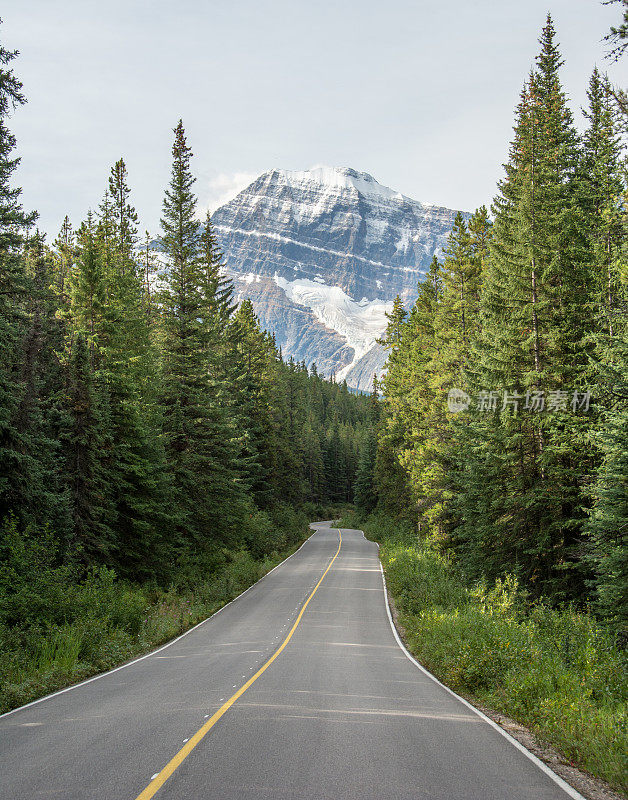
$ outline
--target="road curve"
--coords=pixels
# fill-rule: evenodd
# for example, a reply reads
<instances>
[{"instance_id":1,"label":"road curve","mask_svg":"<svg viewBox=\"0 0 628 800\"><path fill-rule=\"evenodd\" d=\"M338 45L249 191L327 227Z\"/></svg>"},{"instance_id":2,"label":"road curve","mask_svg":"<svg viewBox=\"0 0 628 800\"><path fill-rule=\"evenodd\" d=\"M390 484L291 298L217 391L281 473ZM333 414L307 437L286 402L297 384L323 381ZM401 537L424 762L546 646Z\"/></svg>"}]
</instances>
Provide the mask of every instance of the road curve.
<instances>
[{"instance_id":1,"label":"road curve","mask_svg":"<svg viewBox=\"0 0 628 800\"><path fill-rule=\"evenodd\" d=\"M0 718L0 799L5 800L133 800L154 797L158 800L359 800L562 800L581 797L518 748L488 721L419 668L401 648L390 624L376 546L359 531L334 529L320 522L315 533L298 552L217 614L175 642L142 659Z\"/></svg>"}]
</instances>

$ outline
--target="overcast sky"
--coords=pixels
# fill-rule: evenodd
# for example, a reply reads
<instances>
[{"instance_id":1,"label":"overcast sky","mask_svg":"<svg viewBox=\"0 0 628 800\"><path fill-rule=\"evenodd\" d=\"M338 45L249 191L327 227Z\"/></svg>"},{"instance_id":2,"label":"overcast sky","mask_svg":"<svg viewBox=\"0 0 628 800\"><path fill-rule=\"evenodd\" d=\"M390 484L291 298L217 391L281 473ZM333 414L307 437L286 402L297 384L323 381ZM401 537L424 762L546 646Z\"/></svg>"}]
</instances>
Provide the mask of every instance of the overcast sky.
<instances>
[{"instance_id":1,"label":"overcast sky","mask_svg":"<svg viewBox=\"0 0 628 800\"><path fill-rule=\"evenodd\" d=\"M194 154L193 166L201 205L213 208L269 168L305 169L316 164L351 167L371 173L378 181L416 199L465 210L490 202L505 159L520 88L538 51L538 36L548 10L553 14L564 59L563 81L576 111L585 101L586 82L595 63L607 70L614 81L626 84L628 58L620 67L605 63L603 37L620 16L619 6L603 6L599 0L207 0L13 0L3 11L3 45L22 51L14 65L29 101L11 120L22 158L19 180L24 189L24 206L40 211L40 227L54 237L66 212L77 225L90 207L98 206L110 167L121 155L126 159L133 196L144 228L157 229L164 187L168 181L172 128L182 116Z\"/></svg>"}]
</instances>

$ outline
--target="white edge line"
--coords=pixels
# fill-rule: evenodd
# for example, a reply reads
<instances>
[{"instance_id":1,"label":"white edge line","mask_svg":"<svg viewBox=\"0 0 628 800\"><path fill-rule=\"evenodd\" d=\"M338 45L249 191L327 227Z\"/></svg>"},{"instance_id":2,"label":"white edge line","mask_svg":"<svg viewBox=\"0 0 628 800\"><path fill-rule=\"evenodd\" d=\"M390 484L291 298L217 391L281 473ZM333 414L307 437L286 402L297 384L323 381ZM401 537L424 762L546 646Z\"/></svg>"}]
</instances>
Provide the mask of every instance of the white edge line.
<instances>
[{"instance_id":1,"label":"white edge line","mask_svg":"<svg viewBox=\"0 0 628 800\"><path fill-rule=\"evenodd\" d=\"M265 578L299 552L320 529L316 528L297 550L266 573L257 581L237 596L206 618L171 641L152 651L119 666L62 689L4 713L0 715L1 719L45 701L105 677L155 655L173 645L224 610L228 606L235 602ZM322 523L312 523L309 527L318 525Z\"/></svg>"},{"instance_id":2,"label":"white edge line","mask_svg":"<svg viewBox=\"0 0 628 800\"><path fill-rule=\"evenodd\" d=\"M555 782L567 795L575 800L587 800L584 796L549 768L546 764L500 726L466 700L444 684L417 661L407 649L400 637L393 621L388 598L385 575L381 561L378 558L382 579L386 610L389 622L398 645L410 661L425 675L468 708L476 714L498 732L538 767L543 772ZM379 552L380 543L376 543Z\"/></svg>"}]
</instances>

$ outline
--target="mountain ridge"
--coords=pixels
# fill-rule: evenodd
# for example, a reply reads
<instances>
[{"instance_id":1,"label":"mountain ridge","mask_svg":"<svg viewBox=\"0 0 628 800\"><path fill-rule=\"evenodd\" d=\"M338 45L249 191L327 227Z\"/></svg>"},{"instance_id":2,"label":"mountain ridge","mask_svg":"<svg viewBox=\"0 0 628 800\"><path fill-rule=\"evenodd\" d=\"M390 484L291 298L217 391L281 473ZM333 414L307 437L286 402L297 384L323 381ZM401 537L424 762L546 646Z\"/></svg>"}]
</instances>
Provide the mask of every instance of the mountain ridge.
<instances>
[{"instance_id":1,"label":"mountain ridge","mask_svg":"<svg viewBox=\"0 0 628 800\"><path fill-rule=\"evenodd\" d=\"M211 216L215 234L223 250L229 276L233 279L238 299L250 298L263 326L272 331L285 356L314 363L323 375L344 379L354 388L369 391L374 372L380 373L386 356L376 341L386 327L386 312L398 294L408 306L416 296L417 286L434 254L442 252L457 211L417 201L380 184L372 175L347 167L316 167L309 170L284 170L275 168L264 173Z\"/></svg>"}]
</instances>

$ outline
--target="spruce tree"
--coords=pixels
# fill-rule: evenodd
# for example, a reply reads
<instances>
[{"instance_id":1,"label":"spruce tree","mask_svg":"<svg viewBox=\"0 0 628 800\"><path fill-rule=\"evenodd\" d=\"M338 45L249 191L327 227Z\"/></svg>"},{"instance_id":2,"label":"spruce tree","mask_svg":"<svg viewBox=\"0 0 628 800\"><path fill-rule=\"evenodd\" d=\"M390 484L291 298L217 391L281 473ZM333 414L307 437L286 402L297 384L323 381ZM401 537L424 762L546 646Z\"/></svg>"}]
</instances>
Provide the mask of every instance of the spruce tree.
<instances>
[{"instance_id":1,"label":"spruce tree","mask_svg":"<svg viewBox=\"0 0 628 800\"><path fill-rule=\"evenodd\" d=\"M68 315L71 328L70 333L72 337L75 332L81 332L86 339L89 348L90 360L93 369L99 368L111 334L111 327L108 323L107 292L107 278L93 216L90 211L86 220L79 229L77 236L78 243L76 261L71 272L69 282L69 302Z\"/></svg>"},{"instance_id":2,"label":"spruce tree","mask_svg":"<svg viewBox=\"0 0 628 800\"><path fill-rule=\"evenodd\" d=\"M118 543L113 526L115 522L115 509L111 493L110 471L112 442L106 386L95 384L90 341L83 330L76 332L70 357L67 393L68 426L61 434L65 457L65 470L70 506L71 530L67 541L63 542L64 557L78 560L87 566L111 562Z\"/></svg>"},{"instance_id":3,"label":"spruce tree","mask_svg":"<svg viewBox=\"0 0 628 800\"><path fill-rule=\"evenodd\" d=\"M616 62L623 56L628 46L628 0L603 0L603 5L612 5L619 4L623 9L620 24L611 26L609 34L605 37L606 41L610 42L612 48L609 53L609 57Z\"/></svg>"},{"instance_id":4,"label":"spruce tree","mask_svg":"<svg viewBox=\"0 0 628 800\"><path fill-rule=\"evenodd\" d=\"M623 154L619 135L621 127L615 108L615 98L607 79L595 69L591 78L588 92L589 106L585 113L589 125L584 135L583 201L592 241L596 275L595 316L597 324L594 338L595 356L592 360L591 379L596 387L596 404L600 413L590 437L600 461L590 493L592 504L586 529L589 536L586 560L593 570L591 585L598 610L625 635L628 630L628 503L625 485L628 472L626 432L628 428L628 315L627 225L622 207L626 189L621 163Z\"/></svg>"},{"instance_id":5,"label":"spruce tree","mask_svg":"<svg viewBox=\"0 0 628 800\"><path fill-rule=\"evenodd\" d=\"M225 268L223 254L219 247L212 228L211 215L207 211L200 239L201 247L201 261L204 281L203 290L207 307L223 328L236 309L236 304L233 299L233 282L224 275Z\"/></svg>"},{"instance_id":6,"label":"spruce tree","mask_svg":"<svg viewBox=\"0 0 628 800\"><path fill-rule=\"evenodd\" d=\"M244 496L238 469L238 448L232 424L210 381L211 352L203 285L201 226L196 218L196 199L192 188L195 180L190 171L191 152L181 120L174 130L172 177L163 204L161 247L167 265L164 274L165 287L161 299L163 310L163 391L162 400L166 454L174 482L178 530L187 543L189 552L199 549L204 551L234 538L244 506Z\"/></svg>"},{"instance_id":7,"label":"spruce tree","mask_svg":"<svg viewBox=\"0 0 628 800\"><path fill-rule=\"evenodd\" d=\"M614 322L620 290L620 248L625 233L622 218L622 192L624 188L622 176L622 151L619 122L608 79L595 68L591 76L587 94L589 105L583 112L588 124L583 137L583 155L581 164L582 182L582 201L592 243L598 296L595 305L604 310L603 317L599 318L602 328L612 337L614 333Z\"/></svg>"},{"instance_id":8,"label":"spruce tree","mask_svg":"<svg viewBox=\"0 0 628 800\"><path fill-rule=\"evenodd\" d=\"M20 202L21 189L12 185L12 178L20 159L12 155L17 141L7 126L7 121L12 111L26 102L22 90L22 85L9 65L19 53L0 46L0 520L18 503L16 476L28 472L28 444L16 424L16 418L24 389L20 376L23 337L26 329L25 303L30 287L24 268L21 252L25 233L34 221L35 215L25 213Z\"/></svg>"},{"instance_id":9,"label":"spruce tree","mask_svg":"<svg viewBox=\"0 0 628 800\"><path fill-rule=\"evenodd\" d=\"M22 343L21 383L23 388L15 420L15 424L26 446L23 451L23 470L19 481L22 488L22 496L17 503L20 518L41 532L47 527L62 541L67 535L69 524L67 494L64 487L63 462L59 441L65 420L63 405L65 389L65 374L62 356L65 339L65 323L56 314L58 297L54 289L55 270L53 256L45 244L43 235L38 232L25 243L24 263L30 289L25 308L27 325ZM18 480L19 471L13 477Z\"/></svg>"},{"instance_id":10,"label":"spruce tree","mask_svg":"<svg viewBox=\"0 0 628 800\"><path fill-rule=\"evenodd\" d=\"M67 280L69 303L61 303L70 324L68 346L71 360L76 337L87 337L100 434L107 439L106 457L99 462L100 473L107 486L110 508L107 525L117 532L105 549L107 561L129 578L147 577L162 578L167 558L163 557L166 533L169 529L169 493L164 452L160 439L160 417L156 406L157 362L143 303L142 276L135 259L135 211L130 203L124 162L119 160L112 170L108 189L100 206L98 221L90 214L80 229L77 244L72 246L72 263ZM62 235L59 250L60 268L68 256L68 236Z\"/></svg>"},{"instance_id":11,"label":"spruce tree","mask_svg":"<svg viewBox=\"0 0 628 800\"><path fill-rule=\"evenodd\" d=\"M242 442L243 471L247 485L258 507L264 509L272 505L277 498L275 459L278 455L278 432L270 413L272 401L273 385L278 378L274 365L274 351L267 337L261 329L250 301L245 299L238 308L228 329L230 348L228 373L233 394L233 413L236 418Z\"/></svg>"},{"instance_id":12,"label":"spruce tree","mask_svg":"<svg viewBox=\"0 0 628 800\"><path fill-rule=\"evenodd\" d=\"M62 313L67 313L69 300L68 295L68 286L75 255L75 236L69 218L66 214L58 235L53 244L54 270L52 285L57 295L57 302Z\"/></svg>"},{"instance_id":13,"label":"spruce tree","mask_svg":"<svg viewBox=\"0 0 628 800\"><path fill-rule=\"evenodd\" d=\"M315 419L311 418L303 427L301 442L301 461L306 487L306 499L315 503L323 502L325 494L325 479L323 457L323 452L321 444L321 432Z\"/></svg>"},{"instance_id":14,"label":"spruce tree","mask_svg":"<svg viewBox=\"0 0 628 800\"><path fill-rule=\"evenodd\" d=\"M119 270L121 277L125 277L128 272L135 273L134 249L137 242L138 222L138 215L130 200L130 190L128 184L128 174L125 162L121 157L111 168L108 186L108 194L111 199L112 209L113 234Z\"/></svg>"},{"instance_id":15,"label":"spruce tree","mask_svg":"<svg viewBox=\"0 0 628 800\"><path fill-rule=\"evenodd\" d=\"M490 413L480 414L460 435L468 435L461 457L475 465L469 496L492 495L497 499L478 516L477 507L465 501L456 503L461 522L459 534L468 544L467 556L479 569L487 558L490 572L511 568L524 576L537 591L576 593L582 590L582 576L575 573L582 536L581 484L589 456L585 438L590 424L586 411L550 406L541 414L530 405L530 398L543 391L548 399L556 392L584 392L591 346L592 290L590 255L580 203L577 138L559 79L560 58L550 17L541 35L541 49L536 68L523 90L509 161L494 207L495 221L481 304L481 329L473 348L469 376L474 393L499 392L499 407ZM463 466L459 475L470 477L469 470ZM460 486L456 493L459 498L466 493ZM477 476L487 481L479 488Z\"/></svg>"},{"instance_id":16,"label":"spruce tree","mask_svg":"<svg viewBox=\"0 0 628 800\"><path fill-rule=\"evenodd\" d=\"M615 625L625 638L628 634L628 494L626 487L628 472L628 334L628 292L624 289L622 336L617 336L606 352L606 362L601 368L601 385L605 387L608 406L592 439L601 454L601 463L592 492L593 505L587 526L587 532L590 538L587 559L594 573L593 586L597 607L604 617Z\"/></svg>"},{"instance_id":17,"label":"spruce tree","mask_svg":"<svg viewBox=\"0 0 628 800\"><path fill-rule=\"evenodd\" d=\"M377 454L377 431L371 427L367 432L361 446L355 481L354 494L355 505L359 511L365 514L373 513L377 505L377 492L375 482L375 466Z\"/></svg>"},{"instance_id":18,"label":"spruce tree","mask_svg":"<svg viewBox=\"0 0 628 800\"><path fill-rule=\"evenodd\" d=\"M157 320L157 311L155 301L155 281L159 269L157 253L153 245L153 240L148 231L145 231L141 249L140 264L142 305L148 325L153 328Z\"/></svg>"}]
</instances>

